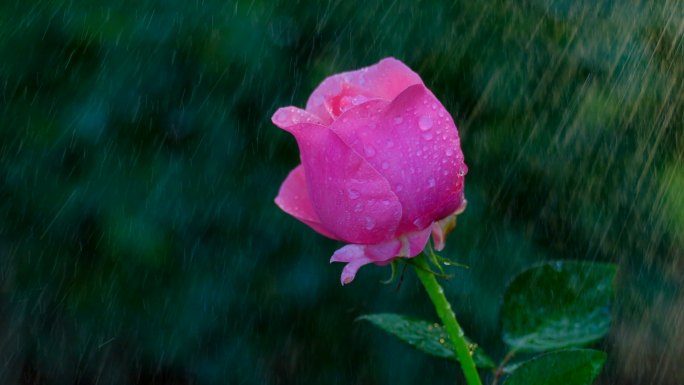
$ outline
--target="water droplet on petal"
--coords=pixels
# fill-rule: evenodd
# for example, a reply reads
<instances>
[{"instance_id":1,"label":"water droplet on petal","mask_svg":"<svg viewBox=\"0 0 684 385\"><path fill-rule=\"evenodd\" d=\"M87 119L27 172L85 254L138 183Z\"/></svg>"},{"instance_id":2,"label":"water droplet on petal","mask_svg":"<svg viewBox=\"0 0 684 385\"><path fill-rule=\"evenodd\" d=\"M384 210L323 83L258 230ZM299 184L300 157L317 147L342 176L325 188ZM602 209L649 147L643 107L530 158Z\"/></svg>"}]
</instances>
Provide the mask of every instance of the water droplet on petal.
<instances>
[{"instance_id":1,"label":"water droplet on petal","mask_svg":"<svg viewBox=\"0 0 684 385\"><path fill-rule=\"evenodd\" d=\"M424 139L429 141L430 140L434 137L433 136L431 133L427 132L423 134L423 137Z\"/></svg>"},{"instance_id":2,"label":"water droplet on petal","mask_svg":"<svg viewBox=\"0 0 684 385\"><path fill-rule=\"evenodd\" d=\"M400 116L396 116L393 120L394 123L397 124L401 124L403 122L403 118Z\"/></svg>"},{"instance_id":3,"label":"water droplet on petal","mask_svg":"<svg viewBox=\"0 0 684 385\"><path fill-rule=\"evenodd\" d=\"M376 152L374 148L370 146L366 146L365 148L364 146L364 154L368 157L373 157L376 153Z\"/></svg>"},{"instance_id":4,"label":"water droplet on petal","mask_svg":"<svg viewBox=\"0 0 684 385\"><path fill-rule=\"evenodd\" d=\"M347 96L345 96L341 98L340 97L339 104L340 111L344 112L345 111L349 109L353 106L353 102L351 97Z\"/></svg>"},{"instance_id":5,"label":"water droplet on petal","mask_svg":"<svg viewBox=\"0 0 684 385\"><path fill-rule=\"evenodd\" d=\"M287 118L285 113L283 112L279 112L276 116L276 121L277 121L281 123L285 122Z\"/></svg>"},{"instance_id":6,"label":"water droplet on petal","mask_svg":"<svg viewBox=\"0 0 684 385\"><path fill-rule=\"evenodd\" d=\"M436 184L436 182L434 178L432 177L430 177L428 181L428 187L430 188L434 188Z\"/></svg>"},{"instance_id":7,"label":"water droplet on petal","mask_svg":"<svg viewBox=\"0 0 684 385\"><path fill-rule=\"evenodd\" d=\"M383 170L387 170L389 167L389 163L387 162L383 162L381 166Z\"/></svg>"},{"instance_id":8,"label":"water droplet on petal","mask_svg":"<svg viewBox=\"0 0 684 385\"><path fill-rule=\"evenodd\" d=\"M419 118L419 128L423 131L425 131L430 130L433 124L432 120L429 115L424 115Z\"/></svg>"},{"instance_id":9,"label":"water droplet on petal","mask_svg":"<svg viewBox=\"0 0 684 385\"><path fill-rule=\"evenodd\" d=\"M453 154L453 149L450 148L446 150L446 156L452 156Z\"/></svg>"},{"instance_id":10,"label":"water droplet on petal","mask_svg":"<svg viewBox=\"0 0 684 385\"><path fill-rule=\"evenodd\" d=\"M396 184L395 191L397 192L401 192L403 189L404 188L403 185L399 184L397 186Z\"/></svg>"},{"instance_id":11,"label":"water droplet on petal","mask_svg":"<svg viewBox=\"0 0 684 385\"><path fill-rule=\"evenodd\" d=\"M435 110L437 109L437 105L436 103L432 103L431 106L432 109Z\"/></svg>"},{"instance_id":12,"label":"water droplet on petal","mask_svg":"<svg viewBox=\"0 0 684 385\"><path fill-rule=\"evenodd\" d=\"M353 189L348 189L347 194L348 192L348 197L353 200L357 199L360 197L360 193L357 191Z\"/></svg>"},{"instance_id":13,"label":"water droplet on petal","mask_svg":"<svg viewBox=\"0 0 684 385\"><path fill-rule=\"evenodd\" d=\"M365 226L366 230L372 230L375 226L375 222L372 218L368 217L366 217L364 218L365 222Z\"/></svg>"}]
</instances>

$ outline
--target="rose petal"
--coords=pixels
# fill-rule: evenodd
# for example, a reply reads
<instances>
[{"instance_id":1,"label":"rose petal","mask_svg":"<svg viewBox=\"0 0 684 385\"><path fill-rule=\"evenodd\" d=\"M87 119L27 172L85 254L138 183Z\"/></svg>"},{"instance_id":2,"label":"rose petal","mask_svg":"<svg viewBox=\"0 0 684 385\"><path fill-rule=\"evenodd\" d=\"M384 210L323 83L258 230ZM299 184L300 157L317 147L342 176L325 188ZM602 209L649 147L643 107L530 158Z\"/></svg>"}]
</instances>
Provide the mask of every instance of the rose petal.
<instances>
[{"instance_id":1,"label":"rose petal","mask_svg":"<svg viewBox=\"0 0 684 385\"><path fill-rule=\"evenodd\" d=\"M390 101L409 86L416 84L422 84L420 77L403 63L393 58L386 58L373 65L359 70L342 73L326 78L314 91L308 100L306 109L320 117L321 121L328 124L347 109L371 99L382 99Z\"/></svg>"},{"instance_id":2,"label":"rose petal","mask_svg":"<svg viewBox=\"0 0 684 385\"><path fill-rule=\"evenodd\" d=\"M407 250L408 250L407 254L403 254L400 256L407 257L413 257L417 255L423 251L429 239L431 232L431 228L429 227L424 230L416 232L410 234L404 238L407 245L408 245Z\"/></svg>"},{"instance_id":3,"label":"rose petal","mask_svg":"<svg viewBox=\"0 0 684 385\"><path fill-rule=\"evenodd\" d=\"M298 143L307 183L310 201L323 227L337 238L351 243L364 244L373 244L383 242L393 238L401 217L402 208L397 197L392 191L386 179L328 128L317 124L298 123L290 125L283 124L282 128L294 135Z\"/></svg>"},{"instance_id":4,"label":"rose petal","mask_svg":"<svg viewBox=\"0 0 684 385\"><path fill-rule=\"evenodd\" d=\"M341 281L342 285L348 284L354 279L357 272L362 266L372 263L379 265L385 265L389 263L397 257L413 257L419 254L425 247L430 235L430 228L421 231L409 234L391 240L387 242L370 245L363 245L355 244L347 245L337 250L331 258L330 262L346 262L341 275Z\"/></svg>"},{"instance_id":5,"label":"rose petal","mask_svg":"<svg viewBox=\"0 0 684 385\"><path fill-rule=\"evenodd\" d=\"M309 123L320 124L322 123L319 117L305 110L300 109L296 107L291 106L287 107L279 108L274 114L271 119L274 124L280 128L284 129L287 127L301 123Z\"/></svg>"},{"instance_id":6,"label":"rose petal","mask_svg":"<svg viewBox=\"0 0 684 385\"><path fill-rule=\"evenodd\" d=\"M390 103L382 101L369 101L345 112L329 126L343 140L386 178L402 204L403 216L397 234L421 230L430 227L432 223L451 214L463 203L463 181L467 168L463 161L458 133L450 115L430 91L421 84L409 87Z\"/></svg>"},{"instance_id":7,"label":"rose petal","mask_svg":"<svg viewBox=\"0 0 684 385\"><path fill-rule=\"evenodd\" d=\"M432 224L432 236L434 247L436 251L441 251L445 246L446 238L451 231L455 228L456 224L456 217L464 211L468 202L464 199L462 199L462 203L460 207L451 215L441 220L437 221Z\"/></svg>"},{"instance_id":8,"label":"rose petal","mask_svg":"<svg viewBox=\"0 0 684 385\"><path fill-rule=\"evenodd\" d=\"M364 245L346 245L334 253L331 259L331 262L347 262L342 271L340 279L342 285L348 284L354 279L357 272L361 267L372 262L371 260L364 255Z\"/></svg>"},{"instance_id":9,"label":"rose petal","mask_svg":"<svg viewBox=\"0 0 684 385\"><path fill-rule=\"evenodd\" d=\"M322 224L311 203L309 198L304 168L300 165L291 171L281 186L278 195L275 199L275 203L284 211L312 228L319 233L330 238L336 239Z\"/></svg>"}]
</instances>

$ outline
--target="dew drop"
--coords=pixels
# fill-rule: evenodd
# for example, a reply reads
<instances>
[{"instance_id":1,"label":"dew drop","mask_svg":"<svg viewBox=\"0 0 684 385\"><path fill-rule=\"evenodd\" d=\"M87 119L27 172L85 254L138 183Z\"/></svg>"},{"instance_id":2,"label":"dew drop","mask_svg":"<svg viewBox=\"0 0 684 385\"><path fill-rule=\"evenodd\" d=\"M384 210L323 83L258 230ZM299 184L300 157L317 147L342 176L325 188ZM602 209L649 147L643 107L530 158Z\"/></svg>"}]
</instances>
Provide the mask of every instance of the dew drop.
<instances>
[{"instance_id":1,"label":"dew drop","mask_svg":"<svg viewBox=\"0 0 684 385\"><path fill-rule=\"evenodd\" d=\"M434 188L436 184L436 182L434 178L435 177L431 177L430 179L429 177L428 183L428 187L430 188Z\"/></svg>"},{"instance_id":2,"label":"dew drop","mask_svg":"<svg viewBox=\"0 0 684 385\"><path fill-rule=\"evenodd\" d=\"M431 133L427 132L423 134L423 137L424 139L429 141L430 140L434 137L433 136Z\"/></svg>"},{"instance_id":3,"label":"dew drop","mask_svg":"<svg viewBox=\"0 0 684 385\"><path fill-rule=\"evenodd\" d=\"M372 218L368 217L366 217L364 218L365 222L365 226L366 230L372 230L375 226L375 222Z\"/></svg>"},{"instance_id":4,"label":"dew drop","mask_svg":"<svg viewBox=\"0 0 684 385\"><path fill-rule=\"evenodd\" d=\"M374 148L370 146L366 146L365 148L364 146L364 154L368 157L373 157L376 153L376 152Z\"/></svg>"},{"instance_id":5,"label":"dew drop","mask_svg":"<svg viewBox=\"0 0 684 385\"><path fill-rule=\"evenodd\" d=\"M446 156L452 156L453 154L453 149L450 148L446 150Z\"/></svg>"},{"instance_id":6,"label":"dew drop","mask_svg":"<svg viewBox=\"0 0 684 385\"><path fill-rule=\"evenodd\" d=\"M362 211L363 211L363 204L361 203L359 203L355 205L354 210L354 211L358 213Z\"/></svg>"},{"instance_id":7,"label":"dew drop","mask_svg":"<svg viewBox=\"0 0 684 385\"><path fill-rule=\"evenodd\" d=\"M387 162L383 162L381 166L383 170L387 170L389 167L389 163Z\"/></svg>"},{"instance_id":8,"label":"dew drop","mask_svg":"<svg viewBox=\"0 0 684 385\"><path fill-rule=\"evenodd\" d=\"M340 110L343 112L351 108L352 106L353 101L351 97L347 96L343 96L345 97L340 98L339 105Z\"/></svg>"},{"instance_id":9,"label":"dew drop","mask_svg":"<svg viewBox=\"0 0 684 385\"><path fill-rule=\"evenodd\" d=\"M285 122L287 118L286 119L286 114L283 112L279 112L276 117L276 121L280 122L281 123Z\"/></svg>"},{"instance_id":10,"label":"dew drop","mask_svg":"<svg viewBox=\"0 0 684 385\"><path fill-rule=\"evenodd\" d=\"M403 122L403 118L400 116L396 116L393 120L394 123L397 124L401 124Z\"/></svg>"},{"instance_id":11,"label":"dew drop","mask_svg":"<svg viewBox=\"0 0 684 385\"><path fill-rule=\"evenodd\" d=\"M431 106L432 109L435 110L437 109L437 105L436 103L432 103Z\"/></svg>"},{"instance_id":12,"label":"dew drop","mask_svg":"<svg viewBox=\"0 0 684 385\"><path fill-rule=\"evenodd\" d=\"M387 149L394 147L394 142L391 140L389 140L386 144L386 148L389 148Z\"/></svg>"},{"instance_id":13,"label":"dew drop","mask_svg":"<svg viewBox=\"0 0 684 385\"><path fill-rule=\"evenodd\" d=\"M396 184L395 190L396 192L400 192L403 191L404 188L403 185L399 184L397 186Z\"/></svg>"},{"instance_id":14,"label":"dew drop","mask_svg":"<svg viewBox=\"0 0 684 385\"><path fill-rule=\"evenodd\" d=\"M433 124L432 120L429 115L424 115L419 118L419 128L423 131L425 131L430 130Z\"/></svg>"},{"instance_id":15,"label":"dew drop","mask_svg":"<svg viewBox=\"0 0 684 385\"><path fill-rule=\"evenodd\" d=\"M360 197L360 193L357 191L353 189L348 189L347 194L348 192L348 197L353 200L357 199Z\"/></svg>"}]
</instances>

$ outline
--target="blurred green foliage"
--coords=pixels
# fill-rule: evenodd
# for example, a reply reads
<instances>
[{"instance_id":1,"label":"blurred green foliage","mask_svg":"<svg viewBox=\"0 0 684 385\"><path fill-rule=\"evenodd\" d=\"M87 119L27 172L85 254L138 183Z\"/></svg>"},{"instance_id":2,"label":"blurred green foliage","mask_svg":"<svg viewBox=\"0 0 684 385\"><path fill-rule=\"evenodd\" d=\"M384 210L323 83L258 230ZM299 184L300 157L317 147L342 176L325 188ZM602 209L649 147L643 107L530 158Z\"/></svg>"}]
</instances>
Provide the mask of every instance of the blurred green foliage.
<instances>
[{"instance_id":1,"label":"blurred green foliage","mask_svg":"<svg viewBox=\"0 0 684 385\"><path fill-rule=\"evenodd\" d=\"M459 371L451 364L431 360L353 319L364 313L398 311L425 319L436 319L413 275L407 272L400 288L378 284L389 272L373 266L363 270L352 285L342 288L338 282L340 266L327 264L337 245L280 212L272 202L281 181L298 160L296 142L269 122L276 107L304 104L309 93L327 75L372 64L384 56L395 56L416 70L455 117L469 169L467 180L468 207L448 243L444 256L468 264L445 287L469 336L500 360L499 305L507 280L532 262L548 259L581 259L619 263L615 327L604 344L609 360L599 383L674 384L684 376L680 361L684 336L684 204L684 9L677 0L615 2L550 0L480 2L462 1L154 1L0 1L0 376L0 382L10 384L350 384L448 383Z\"/></svg>"}]
</instances>

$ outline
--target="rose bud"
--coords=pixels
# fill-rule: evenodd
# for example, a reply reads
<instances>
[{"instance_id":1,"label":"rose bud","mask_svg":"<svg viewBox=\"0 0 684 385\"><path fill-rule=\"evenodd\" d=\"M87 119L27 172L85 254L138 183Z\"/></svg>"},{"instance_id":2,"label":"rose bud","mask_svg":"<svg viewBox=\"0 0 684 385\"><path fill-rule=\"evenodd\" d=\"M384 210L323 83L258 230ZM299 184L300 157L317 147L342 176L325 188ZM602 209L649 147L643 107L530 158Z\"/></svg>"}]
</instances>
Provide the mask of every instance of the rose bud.
<instances>
[{"instance_id":1,"label":"rose bud","mask_svg":"<svg viewBox=\"0 0 684 385\"><path fill-rule=\"evenodd\" d=\"M280 108L272 117L273 124L294 135L299 147L301 162L288 176L281 186L275 201L280 208L324 236L349 243L332 254L331 262L346 262L341 277L342 285L351 282L361 266L371 263L384 265L399 257L414 257L424 249L431 234L437 251L443 249L446 234L454 226L453 216L465 209L464 178L467 171L460 145L457 129L449 113L412 70L395 58L387 58L369 67L328 77L314 91L307 101L306 109L291 107Z\"/></svg>"}]
</instances>

